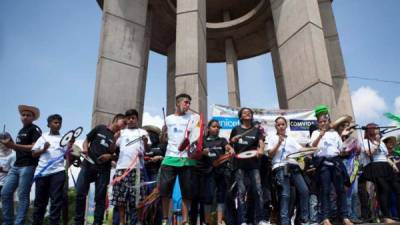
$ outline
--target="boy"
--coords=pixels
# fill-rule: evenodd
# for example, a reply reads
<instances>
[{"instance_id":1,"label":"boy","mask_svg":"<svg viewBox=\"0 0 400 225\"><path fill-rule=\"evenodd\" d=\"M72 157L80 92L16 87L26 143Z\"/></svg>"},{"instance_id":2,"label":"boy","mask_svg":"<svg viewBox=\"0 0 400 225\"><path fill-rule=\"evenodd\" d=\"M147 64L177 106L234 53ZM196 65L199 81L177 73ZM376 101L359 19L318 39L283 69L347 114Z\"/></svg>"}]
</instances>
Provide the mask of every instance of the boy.
<instances>
[{"instance_id":1,"label":"boy","mask_svg":"<svg viewBox=\"0 0 400 225\"><path fill-rule=\"evenodd\" d=\"M125 116L122 114L116 114L109 125L98 125L88 133L83 145L83 149L82 153L88 155L96 164L91 164L86 160L83 161L76 185L76 189L77 193L76 198L75 223L77 225L83 225L84 221L86 205L86 199L91 182L95 182L95 202L94 221L93 225L101 225L103 221L106 200L107 186L109 184L111 164L111 160L115 149L115 142L119 135L120 130L125 127Z\"/></svg>"},{"instance_id":2,"label":"boy","mask_svg":"<svg viewBox=\"0 0 400 225\"><path fill-rule=\"evenodd\" d=\"M149 149L149 138L148 134L145 130L138 128L138 122L139 116L137 110L131 109L126 111L125 116L127 124L127 128L121 130L121 134L116 143L119 148L119 155L116 167L114 178L119 177L123 178L120 181L114 184L111 204L118 208L120 217L120 224L126 225L126 209L129 209L130 222L127 224L137 224L136 208L137 204L144 192L143 188L137 187L137 184L143 181L143 176L140 176L140 169L143 169L139 160L141 160L145 150ZM131 170L125 177L121 177L126 171L127 170ZM133 140L141 140L132 144L126 145Z\"/></svg>"},{"instance_id":3,"label":"boy","mask_svg":"<svg viewBox=\"0 0 400 225\"><path fill-rule=\"evenodd\" d=\"M50 208L50 224L54 225L58 225L60 221L60 214L62 207L64 194L66 194L64 190L64 185L66 178L64 163L64 155L67 149L72 147L73 142L70 142L67 148L60 147L60 141L62 137L59 132L62 125L62 118L59 114L54 114L49 116L47 120L50 131L42 135L35 144L32 149L32 157L40 159L35 171L35 180L36 184L35 191L34 209L33 216L33 225L39 225L43 224L44 217L49 199L51 203Z\"/></svg>"},{"instance_id":4,"label":"boy","mask_svg":"<svg viewBox=\"0 0 400 225\"><path fill-rule=\"evenodd\" d=\"M163 127L163 135L162 140L164 143L167 139L168 144L165 157L162 163L161 168L159 185L160 189L160 195L162 199L163 216L162 225L167 224L169 211L170 201L177 174L179 177L179 181L182 198L182 220L184 225L189 224L188 219L188 212L192 197L191 174L192 167L196 164L196 161L189 158L186 151L179 151L179 146L182 142L184 140L186 131L192 129L192 127L188 126L189 122L194 120L193 114L187 113L190 107L191 97L186 94L179 94L176 98L176 109L174 114L170 115L166 118L166 126Z\"/></svg>"},{"instance_id":5,"label":"boy","mask_svg":"<svg viewBox=\"0 0 400 225\"><path fill-rule=\"evenodd\" d=\"M0 192L6 180L7 175L9 171L13 165L15 161L15 152L12 151L12 149L6 147L4 144L0 143ZM8 133L1 133L0 136L0 140L4 140L11 139L11 135Z\"/></svg>"},{"instance_id":6,"label":"boy","mask_svg":"<svg viewBox=\"0 0 400 225\"><path fill-rule=\"evenodd\" d=\"M23 225L24 223L26 214L29 207L29 198L34 172L38 161L32 157L31 150L37 139L41 136L41 129L32 122L39 118L40 112L38 108L32 106L20 105L18 108L21 118L21 122L23 123L23 127L19 132L15 143L10 139L0 141L7 147L16 151L16 160L13 166L9 172L1 193L2 203L3 221L4 225ZM14 219L14 193L18 187L18 196L19 202L16 216Z\"/></svg>"}]
</instances>

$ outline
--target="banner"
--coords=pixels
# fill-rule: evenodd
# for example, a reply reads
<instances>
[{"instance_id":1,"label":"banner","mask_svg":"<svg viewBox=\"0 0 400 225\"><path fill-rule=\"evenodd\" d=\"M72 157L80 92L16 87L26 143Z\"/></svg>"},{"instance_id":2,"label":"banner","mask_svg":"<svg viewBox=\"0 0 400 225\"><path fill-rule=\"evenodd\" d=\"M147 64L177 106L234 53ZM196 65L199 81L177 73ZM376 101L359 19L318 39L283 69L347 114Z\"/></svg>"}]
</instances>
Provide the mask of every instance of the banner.
<instances>
[{"instance_id":1,"label":"banner","mask_svg":"<svg viewBox=\"0 0 400 225\"><path fill-rule=\"evenodd\" d=\"M309 128L311 124L316 124L316 119L313 110L277 110L255 109L251 108L254 112L254 120L259 123L267 136L276 134L275 123L275 119L279 116L283 116L287 119L288 123L287 134L291 136L297 140L301 144L305 144L309 143L310 136L309 132ZM220 132L220 136L229 139L232 128L240 124L238 116L238 112L241 108L219 105L212 105L212 119L215 119L219 121L221 127Z\"/></svg>"}]
</instances>

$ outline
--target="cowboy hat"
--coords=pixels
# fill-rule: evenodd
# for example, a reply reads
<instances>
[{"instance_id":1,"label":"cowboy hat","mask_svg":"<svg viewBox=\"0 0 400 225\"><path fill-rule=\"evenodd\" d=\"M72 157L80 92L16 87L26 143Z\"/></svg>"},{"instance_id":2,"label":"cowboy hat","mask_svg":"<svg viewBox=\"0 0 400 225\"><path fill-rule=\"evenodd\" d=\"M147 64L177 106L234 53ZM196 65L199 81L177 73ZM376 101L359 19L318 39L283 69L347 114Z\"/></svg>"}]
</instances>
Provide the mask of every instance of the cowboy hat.
<instances>
[{"instance_id":1,"label":"cowboy hat","mask_svg":"<svg viewBox=\"0 0 400 225\"><path fill-rule=\"evenodd\" d=\"M381 137L381 141L386 143L387 141L392 140L396 143L396 137L394 136L386 136L382 138Z\"/></svg>"},{"instance_id":2,"label":"cowboy hat","mask_svg":"<svg viewBox=\"0 0 400 225\"><path fill-rule=\"evenodd\" d=\"M27 111L32 112L33 116L33 120L37 120L40 116L40 110L37 108L33 106L23 105L19 105L18 108L20 114L22 114L22 112Z\"/></svg>"},{"instance_id":3,"label":"cowboy hat","mask_svg":"<svg viewBox=\"0 0 400 225\"><path fill-rule=\"evenodd\" d=\"M345 116L342 116L333 122L331 125L332 128L335 128L340 125L346 122L351 123L352 121L352 117L348 115L343 115Z\"/></svg>"}]
</instances>

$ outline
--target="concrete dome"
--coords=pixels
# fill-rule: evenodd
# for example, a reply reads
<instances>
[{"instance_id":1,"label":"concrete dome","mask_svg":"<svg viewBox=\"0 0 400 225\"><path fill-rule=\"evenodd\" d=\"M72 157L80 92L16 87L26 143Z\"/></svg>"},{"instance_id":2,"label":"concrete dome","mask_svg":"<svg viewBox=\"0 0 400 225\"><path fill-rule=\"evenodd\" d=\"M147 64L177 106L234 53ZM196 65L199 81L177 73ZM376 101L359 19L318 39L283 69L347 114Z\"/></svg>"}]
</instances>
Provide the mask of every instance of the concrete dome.
<instances>
[{"instance_id":1,"label":"concrete dome","mask_svg":"<svg viewBox=\"0 0 400 225\"><path fill-rule=\"evenodd\" d=\"M270 9L268 11L269 3L265 0L207 0L206 8L207 14L207 62L225 62L225 40L232 37L235 46L238 59L244 59L259 55L270 51L270 46L268 46L266 23L271 17ZM151 50L161 54L166 55L169 46L175 41L176 29L176 0L149 0L152 16L152 21ZM102 4L102 0L98 0L100 7Z\"/></svg>"}]
</instances>

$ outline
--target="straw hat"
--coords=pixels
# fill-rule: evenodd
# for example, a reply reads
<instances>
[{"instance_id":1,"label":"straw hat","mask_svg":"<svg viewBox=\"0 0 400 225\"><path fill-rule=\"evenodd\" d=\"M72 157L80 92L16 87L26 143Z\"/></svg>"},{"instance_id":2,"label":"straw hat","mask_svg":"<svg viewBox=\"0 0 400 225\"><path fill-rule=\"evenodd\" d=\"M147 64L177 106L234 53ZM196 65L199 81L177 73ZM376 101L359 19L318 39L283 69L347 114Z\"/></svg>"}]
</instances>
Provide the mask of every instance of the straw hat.
<instances>
[{"instance_id":1,"label":"straw hat","mask_svg":"<svg viewBox=\"0 0 400 225\"><path fill-rule=\"evenodd\" d=\"M25 111L27 111L32 112L33 116L33 120L37 120L40 116L40 111L37 107L25 105L19 105L18 108L20 114L21 114Z\"/></svg>"}]
</instances>

